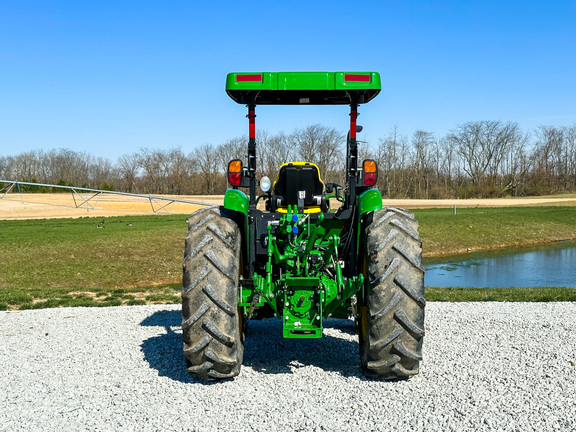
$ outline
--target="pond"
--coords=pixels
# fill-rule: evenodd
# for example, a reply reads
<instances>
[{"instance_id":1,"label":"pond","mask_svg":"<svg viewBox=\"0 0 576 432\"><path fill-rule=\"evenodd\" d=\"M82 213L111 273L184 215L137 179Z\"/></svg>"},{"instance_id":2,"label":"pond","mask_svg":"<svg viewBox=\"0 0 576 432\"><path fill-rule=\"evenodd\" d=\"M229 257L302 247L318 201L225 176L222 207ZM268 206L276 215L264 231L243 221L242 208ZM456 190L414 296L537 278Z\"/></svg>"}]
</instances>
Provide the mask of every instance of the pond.
<instances>
[{"instance_id":1,"label":"pond","mask_svg":"<svg viewBox=\"0 0 576 432\"><path fill-rule=\"evenodd\" d=\"M568 287L576 288L576 242L559 242L552 245L527 248L520 248L472 253L440 259L438 258L425 260L425 286L452 287L490 287L494 288L511 287L540 287L545 286Z\"/></svg>"}]
</instances>

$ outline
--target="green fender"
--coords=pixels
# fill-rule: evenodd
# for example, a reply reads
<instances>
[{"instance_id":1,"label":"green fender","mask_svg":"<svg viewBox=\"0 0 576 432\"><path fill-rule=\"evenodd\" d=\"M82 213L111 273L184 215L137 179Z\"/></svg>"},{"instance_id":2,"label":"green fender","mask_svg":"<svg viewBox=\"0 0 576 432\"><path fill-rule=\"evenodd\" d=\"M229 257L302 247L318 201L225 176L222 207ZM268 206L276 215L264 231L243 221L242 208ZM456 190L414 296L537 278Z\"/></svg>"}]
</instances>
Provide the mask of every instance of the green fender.
<instances>
[{"instance_id":1,"label":"green fender","mask_svg":"<svg viewBox=\"0 0 576 432\"><path fill-rule=\"evenodd\" d=\"M249 199L247 195L241 191L236 189L227 189L225 194L224 201L224 208L231 210L240 212L246 215L248 214L249 204Z\"/></svg>"},{"instance_id":2,"label":"green fender","mask_svg":"<svg viewBox=\"0 0 576 432\"><path fill-rule=\"evenodd\" d=\"M362 228L362 214L383 208L381 195L378 189L369 189L357 196L357 200L359 216L356 243L357 247L357 251L359 251L361 246L361 235L365 234ZM364 276L364 281L368 284L369 279L365 273ZM362 275L363 270L361 266L357 271ZM357 255L358 258L361 255Z\"/></svg>"},{"instance_id":3,"label":"green fender","mask_svg":"<svg viewBox=\"0 0 576 432\"><path fill-rule=\"evenodd\" d=\"M380 193L378 189L369 189L364 192L357 197L359 213L361 215L365 213L373 211L382 208L382 198Z\"/></svg>"},{"instance_id":4,"label":"green fender","mask_svg":"<svg viewBox=\"0 0 576 432\"><path fill-rule=\"evenodd\" d=\"M236 223L240 229L243 240L244 247L243 258L244 262L248 262L249 258L248 232L248 223L249 197L241 191L236 189L227 189L225 195L223 208L230 211L237 212L232 218Z\"/></svg>"}]
</instances>

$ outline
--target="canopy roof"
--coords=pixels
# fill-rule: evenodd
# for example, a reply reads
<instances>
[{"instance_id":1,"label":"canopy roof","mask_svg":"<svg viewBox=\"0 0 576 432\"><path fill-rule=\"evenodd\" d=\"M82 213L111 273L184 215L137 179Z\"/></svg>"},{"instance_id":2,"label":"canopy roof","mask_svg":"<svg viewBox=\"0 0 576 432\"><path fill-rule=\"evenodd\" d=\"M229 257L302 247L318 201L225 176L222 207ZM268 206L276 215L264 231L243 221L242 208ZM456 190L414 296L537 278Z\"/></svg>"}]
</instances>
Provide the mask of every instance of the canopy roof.
<instances>
[{"instance_id":1,"label":"canopy roof","mask_svg":"<svg viewBox=\"0 0 576 432\"><path fill-rule=\"evenodd\" d=\"M353 102L360 104L366 103L374 98L381 90L380 74L376 72L269 72L247 73L228 73L226 84L226 92L236 103L247 104L253 102L257 105L299 105L303 104L318 105L349 104Z\"/></svg>"}]
</instances>

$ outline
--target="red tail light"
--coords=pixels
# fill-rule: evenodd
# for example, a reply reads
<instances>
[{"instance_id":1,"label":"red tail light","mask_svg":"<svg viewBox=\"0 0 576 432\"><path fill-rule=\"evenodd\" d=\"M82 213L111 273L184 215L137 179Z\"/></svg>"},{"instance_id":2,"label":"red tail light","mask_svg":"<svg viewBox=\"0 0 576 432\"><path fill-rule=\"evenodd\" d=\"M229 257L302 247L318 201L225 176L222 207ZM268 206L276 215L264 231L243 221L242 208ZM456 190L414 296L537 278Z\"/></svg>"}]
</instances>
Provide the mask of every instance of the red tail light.
<instances>
[{"instance_id":1,"label":"red tail light","mask_svg":"<svg viewBox=\"0 0 576 432\"><path fill-rule=\"evenodd\" d=\"M355 82L371 82L371 76L366 74L345 74L344 80L348 82L348 81Z\"/></svg>"},{"instance_id":2,"label":"red tail light","mask_svg":"<svg viewBox=\"0 0 576 432\"><path fill-rule=\"evenodd\" d=\"M236 75L236 82L261 82L262 80L262 74L246 74L242 75Z\"/></svg>"},{"instance_id":3,"label":"red tail light","mask_svg":"<svg viewBox=\"0 0 576 432\"><path fill-rule=\"evenodd\" d=\"M230 173L228 177L229 183L234 186L238 186L242 183L241 182L242 177L240 173Z\"/></svg>"},{"instance_id":4,"label":"red tail light","mask_svg":"<svg viewBox=\"0 0 576 432\"><path fill-rule=\"evenodd\" d=\"M376 184L377 178L376 174L370 173L368 173L364 175L364 184L367 186L372 186Z\"/></svg>"}]
</instances>

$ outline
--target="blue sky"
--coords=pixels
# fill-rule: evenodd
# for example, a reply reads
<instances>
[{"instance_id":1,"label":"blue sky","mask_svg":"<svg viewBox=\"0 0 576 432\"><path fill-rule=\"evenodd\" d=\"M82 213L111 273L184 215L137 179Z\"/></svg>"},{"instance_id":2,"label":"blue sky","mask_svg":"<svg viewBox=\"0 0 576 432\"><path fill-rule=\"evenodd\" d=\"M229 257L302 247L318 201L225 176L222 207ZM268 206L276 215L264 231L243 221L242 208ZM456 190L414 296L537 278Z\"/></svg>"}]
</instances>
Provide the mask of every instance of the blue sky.
<instances>
[{"instance_id":1,"label":"blue sky","mask_svg":"<svg viewBox=\"0 0 576 432\"><path fill-rule=\"evenodd\" d=\"M375 143L395 126L409 137L417 128L443 135L463 122L482 120L516 121L526 131L541 124L576 125L576 1L271 1L54 1L0 0L0 156L36 149L66 148L112 159L145 147L155 149L179 147L187 153L203 143L217 144L247 133L246 107L235 104L224 92L225 75L232 71L283 71L316 70L379 71L384 89L376 99L361 108L359 122L366 128L359 138ZM272 107L257 108L257 128L273 133L320 123L346 131L348 119L347 107Z\"/></svg>"}]
</instances>

